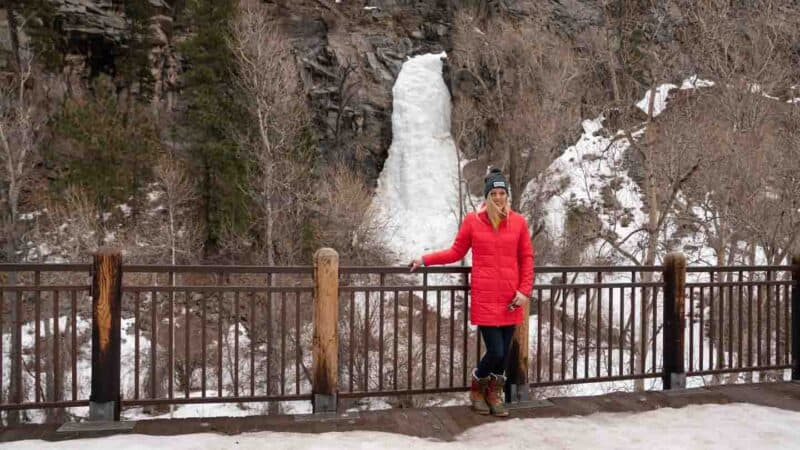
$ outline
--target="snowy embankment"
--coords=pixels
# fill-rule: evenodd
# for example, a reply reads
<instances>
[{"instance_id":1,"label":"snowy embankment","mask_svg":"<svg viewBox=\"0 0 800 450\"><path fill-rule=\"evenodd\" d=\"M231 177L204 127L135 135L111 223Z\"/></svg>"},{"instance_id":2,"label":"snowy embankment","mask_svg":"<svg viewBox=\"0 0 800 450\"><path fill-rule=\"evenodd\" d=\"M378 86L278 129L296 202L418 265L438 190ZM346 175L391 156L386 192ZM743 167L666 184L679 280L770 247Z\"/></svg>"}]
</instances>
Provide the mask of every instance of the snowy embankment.
<instances>
[{"instance_id":1,"label":"snowy embankment","mask_svg":"<svg viewBox=\"0 0 800 450\"><path fill-rule=\"evenodd\" d=\"M646 234L637 232L648 220L643 208L642 194L638 186L629 175L624 158L630 144L621 131L604 130L603 123L605 117L601 115L594 119L584 120L582 124L583 132L577 143L569 147L538 177L530 181L523 194L522 204L530 209L536 197L544 202L538 207L545 215L544 230L554 242L564 244L564 225L570 208L583 207L596 212L605 232L624 238L632 235L619 246L629 254L638 254L645 245ZM690 77L679 86L672 84L664 84L656 88L653 103L653 116L657 116L667 109L669 92L675 89L683 90L704 88L713 86L713 82ZM599 239L586 256L591 259L603 257L619 261L619 253ZM635 105L646 113L650 103L651 90ZM642 136L646 128L644 124L630 135L636 140ZM615 201L609 202L603 199L604 190L609 187Z\"/></svg>"},{"instance_id":2,"label":"snowy embankment","mask_svg":"<svg viewBox=\"0 0 800 450\"><path fill-rule=\"evenodd\" d=\"M603 413L580 417L503 420L470 429L452 442L442 442L396 434L373 432L342 432L315 434L264 432L227 436L209 433L177 436L118 435L113 437L56 442L35 440L6 443L3 448L10 450L23 449L59 450L79 448L83 450L114 448L118 450L149 449L195 450L252 449L270 448L275 449L356 449L365 448L434 450L503 448L524 449L530 448L543 449L680 449L695 448L710 449L797 448L800 436L800 413L746 404L696 405L677 409L667 408L641 413Z\"/></svg>"}]
</instances>

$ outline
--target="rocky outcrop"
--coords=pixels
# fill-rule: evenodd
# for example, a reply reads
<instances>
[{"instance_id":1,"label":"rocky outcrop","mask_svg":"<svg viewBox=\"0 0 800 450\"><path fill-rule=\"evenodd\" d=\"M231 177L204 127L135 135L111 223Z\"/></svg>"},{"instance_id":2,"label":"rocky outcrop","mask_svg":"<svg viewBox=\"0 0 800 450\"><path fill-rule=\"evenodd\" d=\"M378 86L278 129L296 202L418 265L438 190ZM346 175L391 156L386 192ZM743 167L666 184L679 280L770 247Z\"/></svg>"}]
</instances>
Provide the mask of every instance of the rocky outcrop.
<instances>
[{"instance_id":1,"label":"rocky outcrop","mask_svg":"<svg viewBox=\"0 0 800 450\"><path fill-rule=\"evenodd\" d=\"M114 73L116 58L124 53L132 40L142 36L131 36L130 20L126 17L124 3L120 0L50 0L60 32L66 39L66 61L70 67L65 72L76 74L81 78L91 78L102 73ZM172 46L172 4L166 0L144 0L152 6L154 14L149 20L147 41L150 48L148 58L154 82L154 100L165 99L169 107L174 103L174 93L177 87L178 64ZM0 31L3 35L0 44L7 54L14 54L13 39L10 35L13 31L8 19L9 8L0 8ZM28 43L27 27L16 29L18 42ZM23 11L13 8L12 12L18 19ZM27 51L22 45L19 51Z\"/></svg>"},{"instance_id":2,"label":"rocky outcrop","mask_svg":"<svg viewBox=\"0 0 800 450\"><path fill-rule=\"evenodd\" d=\"M360 168L368 179L377 180L391 142L392 87L406 58L421 53L446 51L449 47L449 7L447 1L431 1L415 2L400 0L367 1L365 6L357 6L343 2L295 2L280 16L293 44L300 67L304 87L310 98L321 154L327 161L341 161Z\"/></svg>"},{"instance_id":3,"label":"rocky outcrop","mask_svg":"<svg viewBox=\"0 0 800 450\"><path fill-rule=\"evenodd\" d=\"M127 37L127 28L121 1L107 0L50 0L61 19L62 30L75 38L88 37L101 38L117 42L123 42ZM171 7L165 0L146 0L154 7L162 12L170 11Z\"/></svg>"}]
</instances>

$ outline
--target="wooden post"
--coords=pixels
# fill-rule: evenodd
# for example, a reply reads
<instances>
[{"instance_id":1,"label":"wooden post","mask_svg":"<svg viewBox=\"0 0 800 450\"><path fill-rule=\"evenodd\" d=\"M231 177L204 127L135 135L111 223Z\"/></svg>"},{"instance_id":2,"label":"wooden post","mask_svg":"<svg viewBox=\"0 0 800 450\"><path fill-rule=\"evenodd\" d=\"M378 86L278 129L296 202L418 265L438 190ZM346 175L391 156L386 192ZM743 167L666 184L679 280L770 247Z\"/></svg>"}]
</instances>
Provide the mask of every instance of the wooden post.
<instances>
[{"instance_id":1,"label":"wooden post","mask_svg":"<svg viewBox=\"0 0 800 450\"><path fill-rule=\"evenodd\" d=\"M516 327L509 352L509 366L507 370L508 379L506 393L506 402L517 402L529 400L529 387L528 382L529 360L529 328L530 306L532 299L525 303L523 313L523 322Z\"/></svg>"},{"instance_id":2,"label":"wooden post","mask_svg":"<svg viewBox=\"0 0 800 450\"><path fill-rule=\"evenodd\" d=\"M791 323L791 343L792 365L792 371L791 376L792 380L800 380L800 254L792 256L792 287L791 306L792 310Z\"/></svg>"},{"instance_id":3,"label":"wooden post","mask_svg":"<svg viewBox=\"0 0 800 450\"><path fill-rule=\"evenodd\" d=\"M339 254L332 248L321 248L314 254L314 304L313 361L312 374L313 412L335 412L337 407L338 377L338 298Z\"/></svg>"},{"instance_id":4,"label":"wooden post","mask_svg":"<svg viewBox=\"0 0 800 450\"><path fill-rule=\"evenodd\" d=\"M684 389L686 385L685 365L684 361L685 347L684 343L685 325L685 295L686 257L681 253L670 253L665 258L663 274L664 288L663 320L664 324L663 341L663 373L662 377L663 389Z\"/></svg>"},{"instance_id":5,"label":"wooden post","mask_svg":"<svg viewBox=\"0 0 800 450\"><path fill-rule=\"evenodd\" d=\"M90 421L118 421L120 417L120 343L121 295L122 275L121 252L113 249L102 249L94 254L92 289L92 355L90 409Z\"/></svg>"}]
</instances>

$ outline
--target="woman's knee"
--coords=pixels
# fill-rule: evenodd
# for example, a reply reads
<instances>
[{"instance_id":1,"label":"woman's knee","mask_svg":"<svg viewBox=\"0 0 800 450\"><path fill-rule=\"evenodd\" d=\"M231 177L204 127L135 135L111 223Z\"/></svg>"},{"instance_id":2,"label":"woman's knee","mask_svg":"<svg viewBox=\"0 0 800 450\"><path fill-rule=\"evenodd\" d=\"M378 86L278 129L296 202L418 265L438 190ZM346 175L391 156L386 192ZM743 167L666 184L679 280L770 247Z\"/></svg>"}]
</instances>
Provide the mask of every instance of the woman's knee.
<instances>
[{"instance_id":1,"label":"woman's knee","mask_svg":"<svg viewBox=\"0 0 800 450\"><path fill-rule=\"evenodd\" d=\"M494 345L488 346L487 344L486 353L487 357L493 361L496 362L502 361L505 357L505 350L503 347L502 342L498 345Z\"/></svg>"}]
</instances>

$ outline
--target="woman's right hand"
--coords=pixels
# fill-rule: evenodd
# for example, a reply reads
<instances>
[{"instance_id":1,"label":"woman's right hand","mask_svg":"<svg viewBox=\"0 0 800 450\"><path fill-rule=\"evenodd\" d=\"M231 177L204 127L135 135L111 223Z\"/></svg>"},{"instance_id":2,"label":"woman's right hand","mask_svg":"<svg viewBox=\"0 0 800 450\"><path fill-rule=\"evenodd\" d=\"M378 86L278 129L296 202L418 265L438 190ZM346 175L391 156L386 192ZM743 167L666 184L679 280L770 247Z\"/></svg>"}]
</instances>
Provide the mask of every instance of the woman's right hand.
<instances>
[{"instance_id":1,"label":"woman's right hand","mask_svg":"<svg viewBox=\"0 0 800 450\"><path fill-rule=\"evenodd\" d=\"M423 265L423 261L422 258L414 258L408 265L409 269L410 267L410 272L414 271L419 267Z\"/></svg>"}]
</instances>

